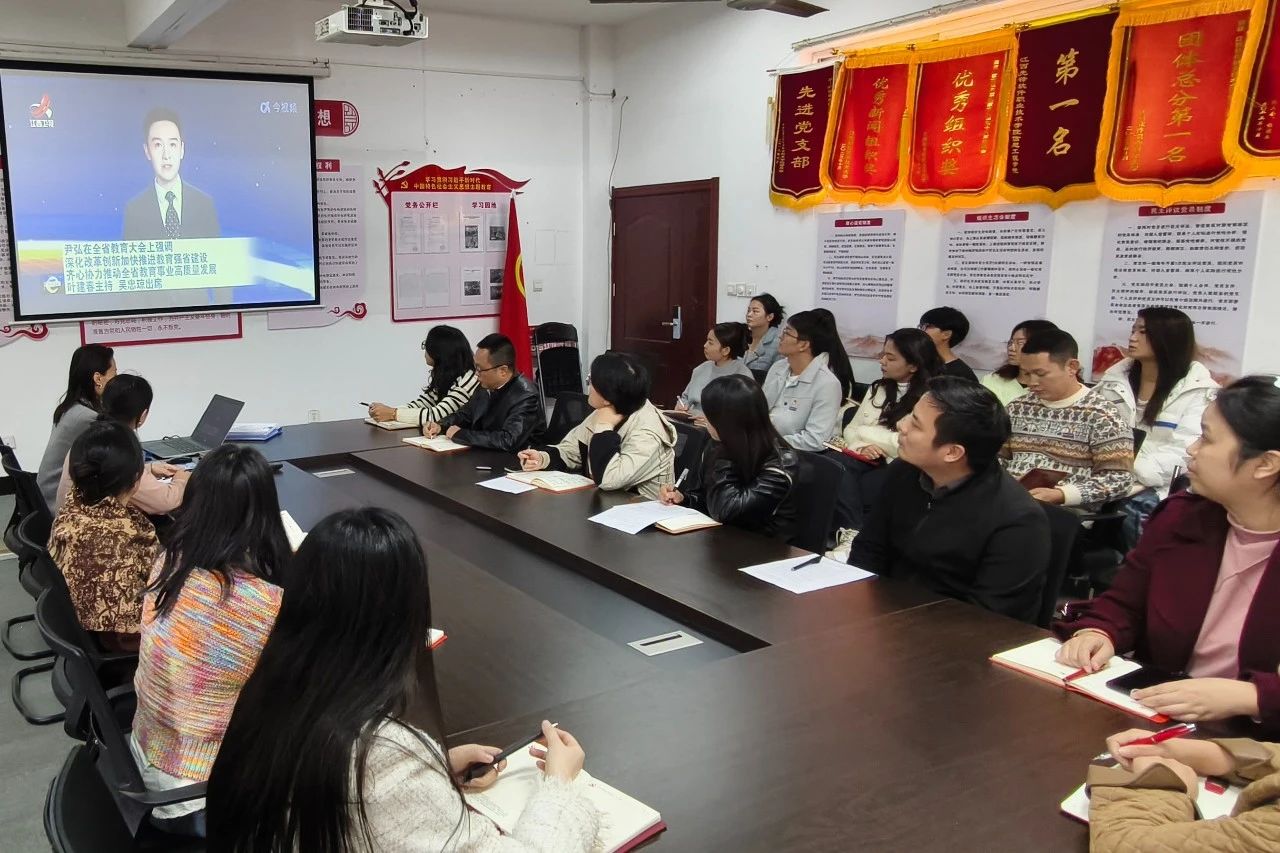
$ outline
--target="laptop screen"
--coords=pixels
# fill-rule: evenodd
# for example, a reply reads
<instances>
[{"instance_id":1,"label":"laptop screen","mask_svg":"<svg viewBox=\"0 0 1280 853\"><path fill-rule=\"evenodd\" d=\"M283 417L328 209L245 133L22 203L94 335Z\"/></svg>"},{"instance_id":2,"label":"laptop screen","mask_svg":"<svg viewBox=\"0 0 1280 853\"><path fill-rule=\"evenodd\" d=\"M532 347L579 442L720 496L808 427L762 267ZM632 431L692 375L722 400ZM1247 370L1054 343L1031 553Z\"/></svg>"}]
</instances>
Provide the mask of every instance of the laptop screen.
<instances>
[{"instance_id":1,"label":"laptop screen","mask_svg":"<svg viewBox=\"0 0 1280 853\"><path fill-rule=\"evenodd\" d=\"M192 436L192 439L208 448L216 448L222 444L243 407L243 402L218 395L214 395L209 405L198 423Z\"/></svg>"}]
</instances>

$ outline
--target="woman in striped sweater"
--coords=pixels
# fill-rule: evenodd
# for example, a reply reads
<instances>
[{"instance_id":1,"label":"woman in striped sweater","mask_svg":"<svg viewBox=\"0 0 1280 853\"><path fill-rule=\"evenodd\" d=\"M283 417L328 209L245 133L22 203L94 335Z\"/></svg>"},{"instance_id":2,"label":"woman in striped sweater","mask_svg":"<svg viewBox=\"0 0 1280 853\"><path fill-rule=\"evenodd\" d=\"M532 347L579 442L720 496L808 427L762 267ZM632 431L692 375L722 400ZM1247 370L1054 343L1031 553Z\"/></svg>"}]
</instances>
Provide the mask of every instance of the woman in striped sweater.
<instances>
[{"instance_id":1,"label":"woman in striped sweater","mask_svg":"<svg viewBox=\"0 0 1280 853\"><path fill-rule=\"evenodd\" d=\"M207 780L242 686L252 673L276 619L282 598L281 575L290 556L271 468L258 450L225 444L204 457L191 476L166 555L158 562L143 602L141 649L135 683L138 703L130 742L148 788L164 790ZM203 800L157 809L152 818L160 824L182 818L181 831L203 835Z\"/></svg>"},{"instance_id":2,"label":"woman in striped sweater","mask_svg":"<svg viewBox=\"0 0 1280 853\"><path fill-rule=\"evenodd\" d=\"M418 398L400 407L393 407L380 403L373 403L369 408L369 416L380 422L396 421L421 427L427 423L437 423L461 409L470 399L477 389L477 378L473 368L473 351L464 334L456 328L448 325L438 325L431 329L422 344L427 364L431 367L430 381Z\"/></svg>"}]
</instances>

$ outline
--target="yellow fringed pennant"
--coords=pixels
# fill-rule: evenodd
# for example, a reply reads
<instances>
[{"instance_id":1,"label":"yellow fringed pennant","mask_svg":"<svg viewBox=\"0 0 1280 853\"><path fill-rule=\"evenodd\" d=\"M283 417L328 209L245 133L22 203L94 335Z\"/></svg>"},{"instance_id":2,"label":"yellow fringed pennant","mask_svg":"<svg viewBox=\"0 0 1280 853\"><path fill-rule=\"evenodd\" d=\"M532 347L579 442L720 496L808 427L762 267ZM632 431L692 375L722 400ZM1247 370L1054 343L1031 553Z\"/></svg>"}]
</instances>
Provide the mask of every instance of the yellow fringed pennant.
<instances>
[{"instance_id":1,"label":"yellow fringed pennant","mask_svg":"<svg viewBox=\"0 0 1280 853\"><path fill-rule=\"evenodd\" d=\"M1249 32L1255 0L1202 0L1198 2L1147 0L1123 5L1113 33L1106 99L1095 167L1098 188L1104 196L1119 200L1151 202L1161 206L1216 200L1233 189L1246 177L1242 170L1232 168L1222 145L1225 128L1231 125L1232 93L1239 83L1239 69L1249 67Z\"/></svg>"},{"instance_id":2,"label":"yellow fringed pennant","mask_svg":"<svg viewBox=\"0 0 1280 853\"><path fill-rule=\"evenodd\" d=\"M983 206L999 201L999 183L1003 169L1014 52L1014 32L1010 31L962 39L917 52L909 143L901 194L910 202L944 211L954 208Z\"/></svg>"},{"instance_id":3,"label":"yellow fringed pennant","mask_svg":"<svg viewBox=\"0 0 1280 853\"><path fill-rule=\"evenodd\" d=\"M842 64L832 104L828 143L823 163L822 178L826 200L844 203L889 204L899 197L903 165L906 161L911 94L914 86L913 49L896 48L849 55Z\"/></svg>"},{"instance_id":4,"label":"yellow fringed pennant","mask_svg":"<svg viewBox=\"0 0 1280 853\"><path fill-rule=\"evenodd\" d=\"M1278 4L1273 0L1256 0L1240 72L1233 90L1223 142L1226 161L1247 177L1267 177L1280 176L1280 127L1276 127L1273 118L1280 105L1280 80L1276 80L1280 62L1280 35L1275 32Z\"/></svg>"}]
</instances>

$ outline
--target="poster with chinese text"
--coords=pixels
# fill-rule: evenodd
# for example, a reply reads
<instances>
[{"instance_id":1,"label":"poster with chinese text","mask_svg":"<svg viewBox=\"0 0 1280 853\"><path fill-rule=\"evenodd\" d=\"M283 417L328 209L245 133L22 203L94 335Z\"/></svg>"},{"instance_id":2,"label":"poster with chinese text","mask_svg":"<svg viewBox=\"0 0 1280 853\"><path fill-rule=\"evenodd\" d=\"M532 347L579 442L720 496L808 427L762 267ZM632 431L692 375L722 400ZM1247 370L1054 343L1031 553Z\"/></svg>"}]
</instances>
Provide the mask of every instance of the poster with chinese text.
<instances>
[{"instance_id":1,"label":"poster with chinese text","mask_svg":"<svg viewBox=\"0 0 1280 853\"><path fill-rule=\"evenodd\" d=\"M268 328L272 330L330 326L347 316L360 321L366 316L365 289L366 284L364 207L368 187L363 166L338 159L317 160L316 184L320 307L268 312Z\"/></svg>"},{"instance_id":2,"label":"poster with chinese text","mask_svg":"<svg viewBox=\"0 0 1280 853\"><path fill-rule=\"evenodd\" d=\"M979 211L953 212L943 219L938 304L953 307L964 313L971 324L969 335L956 351L971 367L992 370L1003 364L1007 357L1006 342L1014 325L1025 320L1043 318L1046 313L1053 231L1053 211L1042 205L988 207Z\"/></svg>"},{"instance_id":3,"label":"poster with chinese text","mask_svg":"<svg viewBox=\"0 0 1280 853\"><path fill-rule=\"evenodd\" d=\"M851 357L878 358L886 334L896 329L905 223L905 210L886 209L851 213L823 213L818 215L818 280L816 304L833 311L843 345Z\"/></svg>"},{"instance_id":4,"label":"poster with chinese text","mask_svg":"<svg viewBox=\"0 0 1280 853\"><path fill-rule=\"evenodd\" d=\"M242 318L239 312L169 315L153 315L131 318L112 318L80 322L82 344L100 344L113 347L162 343L180 343L241 338L242 334Z\"/></svg>"},{"instance_id":5,"label":"poster with chinese text","mask_svg":"<svg viewBox=\"0 0 1280 853\"><path fill-rule=\"evenodd\" d=\"M397 322L497 315L501 298L506 254L506 228L511 194L528 182L516 182L493 170L444 169L433 164L410 171L407 161L387 171L379 170L375 186L388 204L390 230L392 319Z\"/></svg>"},{"instance_id":6,"label":"poster with chinese text","mask_svg":"<svg viewBox=\"0 0 1280 853\"><path fill-rule=\"evenodd\" d=\"M1139 308L1163 305L1181 310L1193 320L1200 359L1219 381L1239 375L1252 293L1263 195L1260 191L1231 194L1221 201L1160 207L1148 205L1114 205L1107 219L1095 325L1092 367L1094 378L1126 356L1129 333Z\"/></svg>"}]
</instances>

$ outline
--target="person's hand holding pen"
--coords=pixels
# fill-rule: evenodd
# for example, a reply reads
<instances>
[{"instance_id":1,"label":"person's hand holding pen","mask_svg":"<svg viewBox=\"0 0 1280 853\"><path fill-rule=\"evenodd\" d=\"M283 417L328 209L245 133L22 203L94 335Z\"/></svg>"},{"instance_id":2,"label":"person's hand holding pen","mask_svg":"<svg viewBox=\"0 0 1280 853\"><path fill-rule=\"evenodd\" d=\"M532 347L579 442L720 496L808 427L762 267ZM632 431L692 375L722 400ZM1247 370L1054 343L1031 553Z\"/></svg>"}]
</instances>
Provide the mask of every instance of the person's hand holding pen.
<instances>
[{"instance_id":1,"label":"person's hand holding pen","mask_svg":"<svg viewBox=\"0 0 1280 853\"><path fill-rule=\"evenodd\" d=\"M527 471L536 471L545 469L549 463L549 456L543 452L533 449L520 450L517 456L522 470Z\"/></svg>"},{"instance_id":2,"label":"person's hand holding pen","mask_svg":"<svg viewBox=\"0 0 1280 853\"><path fill-rule=\"evenodd\" d=\"M1227 776L1235 770L1235 763L1231 755L1219 745L1210 741L1191 739L1180 735L1194 730L1194 726L1170 728L1158 733L1137 729L1130 729L1107 738L1108 753L1123 769L1141 772L1153 763L1166 763L1181 776L1180 767L1189 768L1191 776ZM1189 785L1190 790L1198 789L1198 784Z\"/></svg>"},{"instance_id":3,"label":"person's hand holding pen","mask_svg":"<svg viewBox=\"0 0 1280 853\"><path fill-rule=\"evenodd\" d=\"M684 500L684 495L678 490L688 475L688 469L684 469L680 475L675 484L661 484L659 492L659 501L664 505L682 504Z\"/></svg>"}]
</instances>

